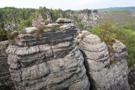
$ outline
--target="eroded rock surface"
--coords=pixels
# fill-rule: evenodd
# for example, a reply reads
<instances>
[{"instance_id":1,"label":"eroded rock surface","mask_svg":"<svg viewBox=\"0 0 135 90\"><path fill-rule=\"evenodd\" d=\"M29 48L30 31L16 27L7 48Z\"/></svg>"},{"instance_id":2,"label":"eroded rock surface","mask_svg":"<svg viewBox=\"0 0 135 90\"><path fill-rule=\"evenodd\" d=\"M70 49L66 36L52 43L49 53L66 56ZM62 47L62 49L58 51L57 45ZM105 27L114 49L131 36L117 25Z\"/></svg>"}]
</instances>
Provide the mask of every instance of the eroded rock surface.
<instances>
[{"instance_id":1,"label":"eroded rock surface","mask_svg":"<svg viewBox=\"0 0 135 90\"><path fill-rule=\"evenodd\" d=\"M83 24L85 27L90 28L90 29L94 27L94 26L99 24L98 19L99 18L98 11L96 10L91 11L93 10L91 10L86 9L79 11L75 12L71 10L67 10L66 13L71 16L74 21L76 21L76 26L78 26L78 24ZM77 22L76 20L77 18Z\"/></svg>"},{"instance_id":2,"label":"eroded rock surface","mask_svg":"<svg viewBox=\"0 0 135 90\"><path fill-rule=\"evenodd\" d=\"M35 26L33 27L40 25L45 25L46 22L52 22L52 18L50 14L50 12L46 12L48 11L42 13L38 13L38 18L36 19L32 19L32 26ZM47 17L45 18L43 18L43 15Z\"/></svg>"},{"instance_id":3,"label":"eroded rock surface","mask_svg":"<svg viewBox=\"0 0 135 90\"><path fill-rule=\"evenodd\" d=\"M2 84L7 85L12 85L12 82L10 78L10 74L8 68L9 70L9 66L7 62L7 56L6 52L5 52L8 46L9 42L7 41L4 41L0 42L0 85L4 85Z\"/></svg>"},{"instance_id":4,"label":"eroded rock surface","mask_svg":"<svg viewBox=\"0 0 135 90\"><path fill-rule=\"evenodd\" d=\"M72 24L66 24L56 29L48 29L43 31L45 32L40 35L39 36L39 40L35 40L35 35L33 34L20 34L18 37L21 39L9 45L7 50L6 51L8 54L8 64L10 65L9 70L10 70L11 78L15 84L17 89L24 90L75 90L89 90L90 83L89 82L86 74L86 70L83 63L84 59L82 54L77 48L74 40L74 36L77 30L77 28Z\"/></svg>"},{"instance_id":5,"label":"eroded rock surface","mask_svg":"<svg viewBox=\"0 0 135 90\"><path fill-rule=\"evenodd\" d=\"M129 73L129 77L128 75L129 79L129 83L131 88L131 90L135 90L135 63L131 68L130 66Z\"/></svg>"},{"instance_id":6,"label":"eroded rock surface","mask_svg":"<svg viewBox=\"0 0 135 90\"><path fill-rule=\"evenodd\" d=\"M58 18L56 22L59 23L73 23L73 20L65 18L59 18L59 20Z\"/></svg>"},{"instance_id":7,"label":"eroded rock surface","mask_svg":"<svg viewBox=\"0 0 135 90\"><path fill-rule=\"evenodd\" d=\"M79 49L83 52L85 57L86 57L88 68L89 76L91 79L91 89L94 90L130 90L128 83L128 74L127 57L127 53L125 45L124 45L120 42L116 40L111 47L112 49L112 51L109 51L107 46L105 42L102 42L98 36L88 33L90 32L84 31L80 33L79 34L76 38L78 46Z\"/></svg>"}]
</instances>

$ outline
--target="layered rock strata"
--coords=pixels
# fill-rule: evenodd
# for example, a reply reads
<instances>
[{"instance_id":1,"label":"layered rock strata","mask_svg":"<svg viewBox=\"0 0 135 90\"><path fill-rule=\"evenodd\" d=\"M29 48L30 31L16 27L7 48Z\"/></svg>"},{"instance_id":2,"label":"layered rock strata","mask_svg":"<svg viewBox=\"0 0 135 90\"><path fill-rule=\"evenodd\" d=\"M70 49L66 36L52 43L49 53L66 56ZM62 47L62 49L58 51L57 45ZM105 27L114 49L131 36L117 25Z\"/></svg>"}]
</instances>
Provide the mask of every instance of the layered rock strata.
<instances>
[{"instance_id":1,"label":"layered rock strata","mask_svg":"<svg viewBox=\"0 0 135 90\"><path fill-rule=\"evenodd\" d=\"M61 26L57 29L50 29L44 30L44 33L41 33L38 37L38 41L37 39L35 40L36 37L35 34L20 34L18 37L21 39L9 45L7 50L6 51L8 54L8 64L10 65L9 70L11 75L11 79L12 79L16 87L16 89L23 90L74 90L89 90L89 86L90 84L88 80L88 78L86 74L86 70L83 63L84 59L82 54L77 48L74 40L74 36L77 30L77 28L72 24L66 24L62 26Z\"/></svg>"},{"instance_id":2,"label":"layered rock strata","mask_svg":"<svg viewBox=\"0 0 135 90\"><path fill-rule=\"evenodd\" d=\"M106 45L106 43L101 41L99 37L90 33L86 31L82 31L84 32L80 32L78 36L76 38L78 46L78 47L82 52L84 55L87 62L86 61L87 66L87 70L88 70L91 83L91 89L94 90L130 90L128 83L128 74L127 57L127 53L125 45L124 45L120 42L116 40L115 41L112 45Z\"/></svg>"},{"instance_id":3,"label":"layered rock strata","mask_svg":"<svg viewBox=\"0 0 135 90\"><path fill-rule=\"evenodd\" d=\"M6 52L5 52L8 46L9 42L7 41L2 41L4 42L0 42L0 85L4 85L2 84L7 85L12 85L12 82L10 78L9 67L8 63L7 62L7 56Z\"/></svg>"}]
</instances>

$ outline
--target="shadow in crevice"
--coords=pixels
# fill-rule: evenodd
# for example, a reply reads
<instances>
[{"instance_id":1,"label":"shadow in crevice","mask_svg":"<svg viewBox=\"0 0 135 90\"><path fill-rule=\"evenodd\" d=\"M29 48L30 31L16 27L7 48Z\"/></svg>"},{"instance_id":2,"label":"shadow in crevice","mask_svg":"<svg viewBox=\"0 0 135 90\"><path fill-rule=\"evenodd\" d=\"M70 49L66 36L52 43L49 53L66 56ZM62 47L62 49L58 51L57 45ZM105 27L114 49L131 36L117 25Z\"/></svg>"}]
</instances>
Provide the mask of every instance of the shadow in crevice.
<instances>
[{"instance_id":1,"label":"shadow in crevice","mask_svg":"<svg viewBox=\"0 0 135 90\"><path fill-rule=\"evenodd\" d=\"M91 77L90 73L88 72L90 72L89 68L89 64L88 63L86 54L81 50L79 49L83 55L84 59L84 65L86 70L86 74L90 83L90 87L89 90L97 90L95 86L95 82L94 81Z\"/></svg>"}]
</instances>

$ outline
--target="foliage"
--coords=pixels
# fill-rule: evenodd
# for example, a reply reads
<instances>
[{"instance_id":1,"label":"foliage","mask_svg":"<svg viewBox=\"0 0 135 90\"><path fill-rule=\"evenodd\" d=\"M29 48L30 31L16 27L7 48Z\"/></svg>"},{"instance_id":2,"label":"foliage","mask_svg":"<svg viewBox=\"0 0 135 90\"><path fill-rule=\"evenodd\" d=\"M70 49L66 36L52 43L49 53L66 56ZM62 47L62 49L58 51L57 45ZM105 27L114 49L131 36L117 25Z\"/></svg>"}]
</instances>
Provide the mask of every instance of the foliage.
<instances>
[{"instance_id":1,"label":"foliage","mask_svg":"<svg viewBox=\"0 0 135 90\"><path fill-rule=\"evenodd\" d=\"M101 12L100 16L102 16L104 17L99 19L99 20L101 24L105 21L108 20L110 20L111 23L117 26L124 25L135 25L135 17L130 15L132 14L132 11L124 10L108 10L110 11Z\"/></svg>"},{"instance_id":2,"label":"foliage","mask_svg":"<svg viewBox=\"0 0 135 90\"><path fill-rule=\"evenodd\" d=\"M113 50L111 46L113 44L110 42L113 42L113 38L115 38L119 40L125 44L127 48L128 54L128 66L131 67L134 63L135 65L135 32L134 25L127 25L115 26L111 24L111 23L107 21L108 22L106 22L102 24L99 25L101 26L95 26L91 31L92 33L98 35L101 39L107 43L108 48L110 52L113 52Z\"/></svg>"},{"instance_id":3,"label":"foliage","mask_svg":"<svg viewBox=\"0 0 135 90\"><path fill-rule=\"evenodd\" d=\"M99 26L96 26L92 29L92 33L98 35L103 41L107 42L111 42L115 39L113 38L116 38L115 30L113 26L109 21L105 21L104 23Z\"/></svg>"},{"instance_id":4,"label":"foliage","mask_svg":"<svg viewBox=\"0 0 135 90\"><path fill-rule=\"evenodd\" d=\"M83 23L79 23L79 27L81 30L85 30L86 29Z\"/></svg>"},{"instance_id":5,"label":"foliage","mask_svg":"<svg viewBox=\"0 0 135 90\"><path fill-rule=\"evenodd\" d=\"M7 34L7 38L10 40L14 40L16 38L18 38L16 37L20 34L17 32L12 32L14 33L9 33Z\"/></svg>"},{"instance_id":6,"label":"foliage","mask_svg":"<svg viewBox=\"0 0 135 90\"><path fill-rule=\"evenodd\" d=\"M126 45L128 52L128 65L129 67L133 65L134 63L135 65L135 32L133 28L133 30L128 28L125 29L125 26L118 26L120 27L116 27L117 31L117 39L124 43ZM129 27L131 28L133 27L131 26ZM128 27L130 26L126 26Z\"/></svg>"},{"instance_id":7,"label":"foliage","mask_svg":"<svg viewBox=\"0 0 135 90\"><path fill-rule=\"evenodd\" d=\"M7 31L0 29L0 41L8 40L7 39Z\"/></svg>"},{"instance_id":8,"label":"foliage","mask_svg":"<svg viewBox=\"0 0 135 90\"><path fill-rule=\"evenodd\" d=\"M0 22L1 20L0 24L1 22L0 26L1 25L0 27L3 28L5 24L10 23L15 23L15 29L17 30L21 30L25 27L29 27L32 26L32 19L38 19L38 14L41 13L44 19L47 19L47 15L44 14L48 11L49 11L53 22L55 22L59 17L60 19L60 13L59 15L60 9L48 9L45 7L39 7L39 9L36 9L22 8L6 7L4 8L0 8ZM70 15L67 15L67 14L64 10L63 13L62 12L64 18L70 18ZM47 25L49 22L46 22Z\"/></svg>"},{"instance_id":9,"label":"foliage","mask_svg":"<svg viewBox=\"0 0 135 90\"><path fill-rule=\"evenodd\" d=\"M30 43L28 42L27 41L26 45L29 49L30 47Z\"/></svg>"}]
</instances>

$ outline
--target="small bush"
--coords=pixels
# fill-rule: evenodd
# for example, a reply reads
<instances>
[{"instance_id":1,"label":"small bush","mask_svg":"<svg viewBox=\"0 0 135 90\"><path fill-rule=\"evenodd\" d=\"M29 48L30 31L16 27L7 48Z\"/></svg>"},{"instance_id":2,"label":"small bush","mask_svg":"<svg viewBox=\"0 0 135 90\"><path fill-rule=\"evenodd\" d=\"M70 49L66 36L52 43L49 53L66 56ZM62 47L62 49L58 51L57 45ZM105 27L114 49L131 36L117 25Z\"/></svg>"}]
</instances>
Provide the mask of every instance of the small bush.
<instances>
[{"instance_id":1,"label":"small bush","mask_svg":"<svg viewBox=\"0 0 135 90\"><path fill-rule=\"evenodd\" d=\"M26 44L26 45L29 49L30 47L30 45L28 41Z\"/></svg>"},{"instance_id":2,"label":"small bush","mask_svg":"<svg viewBox=\"0 0 135 90\"><path fill-rule=\"evenodd\" d=\"M45 25L47 25L51 22L49 21L47 21L46 20Z\"/></svg>"},{"instance_id":3,"label":"small bush","mask_svg":"<svg viewBox=\"0 0 135 90\"><path fill-rule=\"evenodd\" d=\"M18 32L15 32L11 34L12 33L9 33L7 34L7 38L10 40L14 40L15 37L16 39L19 34Z\"/></svg>"},{"instance_id":4,"label":"small bush","mask_svg":"<svg viewBox=\"0 0 135 90\"><path fill-rule=\"evenodd\" d=\"M43 26L39 26L37 30L37 34L42 34L43 33L45 28L47 27Z\"/></svg>"},{"instance_id":5,"label":"small bush","mask_svg":"<svg viewBox=\"0 0 135 90\"><path fill-rule=\"evenodd\" d=\"M7 36L8 40L13 40L14 38L14 36L10 33L8 33Z\"/></svg>"},{"instance_id":6,"label":"small bush","mask_svg":"<svg viewBox=\"0 0 135 90\"><path fill-rule=\"evenodd\" d=\"M15 32L11 34L15 37L16 37L20 34L17 32Z\"/></svg>"},{"instance_id":7,"label":"small bush","mask_svg":"<svg viewBox=\"0 0 135 90\"><path fill-rule=\"evenodd\" d=\"M0 29L0 41L3 41L8 39L7 36L7 31Z\"/></svg>"},{"instance_id":8,"label":"small bush","mask_svg":"<svg viewBox=\"0 0 135 90\"><path fill-rule=\"evenodd\" d=\"M40 36L38 35L36 35L35 38L36 41L40 40Z\"/></svg>"}]
</instances>

